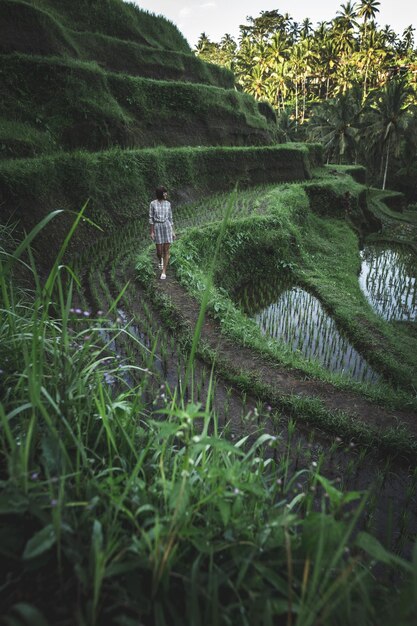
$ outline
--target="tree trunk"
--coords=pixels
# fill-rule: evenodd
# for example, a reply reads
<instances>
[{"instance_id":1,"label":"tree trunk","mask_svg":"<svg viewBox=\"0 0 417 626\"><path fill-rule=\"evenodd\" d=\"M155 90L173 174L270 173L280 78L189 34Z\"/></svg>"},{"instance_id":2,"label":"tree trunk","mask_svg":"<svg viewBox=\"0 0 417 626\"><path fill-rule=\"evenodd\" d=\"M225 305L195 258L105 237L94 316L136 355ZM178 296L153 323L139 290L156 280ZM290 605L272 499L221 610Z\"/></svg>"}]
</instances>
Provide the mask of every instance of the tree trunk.
<instances>
[{"instance_id":1,"label":"tree trunk","mask_svg":"<svg viewBox=\"0 0 417 626\"><path fill-rule=\"evenodd\" d=\"M387 150L385 166L384 174L383 183L382 189L385 190L386 181L387 175L388 165L390 149L390 134L388 137L387 146Z\"/></svg>"},{"instance_id":2,"label":"tree trunk","mask_svg":"<svg viewBox=\"0 0 417 626\"><path fill-rule=\"evenodd\" d=\"M368 68L368 62L367 60L365 72L364 82L363 93L362 102L363 104L365 100L367 95L367 86Z\"/></svg>"},{"instance_id":3,"label":"tree trunk","mask_svg":"<svg viewBox=\"0 0 417 626\"><path fill-rule=\"evenodd\" d=\"M302 114L302 123L304 123L305 117L306 96L306 78L304 75L303 80L303 95Z\"/></svg>"},{"instance_id":4,"label":"tree trunk","mask_svg":"<svg viewBox=\"0 0 417 626\"><path fill-rule=\"evenodd\" d=\"M298 126L298 81L296 78L295 89L295 95L296 99L295 108L295 119L296 129Z\"/></svg>"}]
</instances>

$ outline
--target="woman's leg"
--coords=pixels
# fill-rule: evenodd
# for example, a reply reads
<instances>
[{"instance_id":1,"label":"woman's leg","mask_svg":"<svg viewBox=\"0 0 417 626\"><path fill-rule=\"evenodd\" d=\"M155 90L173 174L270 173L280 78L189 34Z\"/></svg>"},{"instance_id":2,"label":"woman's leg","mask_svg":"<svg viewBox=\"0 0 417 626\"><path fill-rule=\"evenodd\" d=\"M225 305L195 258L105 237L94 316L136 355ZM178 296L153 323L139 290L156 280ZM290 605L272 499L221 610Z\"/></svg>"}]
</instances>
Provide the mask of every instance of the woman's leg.
<instances>
[{"instance_id":1,"label":"woman's leg","mask_svg":"<svg viewBox=\"0 0 417 626\"><path fill-rule=\"evenodd\" d=\"M162 261L163 263L163 245L165 244L158 244L157 242L156 247L156 252L159 264L161 264Z\"/></svg>"},{"instance_id":2,"label":"woman's leg","mask_svg":"<svg viewBox=\"0 0 417 626\"><path fill-rule=\"evenodd\" d=\"M165 275L167 269L170 257L170 243L164 243L163 245L162 243L163 249L163 269L162 271Z\"/></svg>"}]
</instances>

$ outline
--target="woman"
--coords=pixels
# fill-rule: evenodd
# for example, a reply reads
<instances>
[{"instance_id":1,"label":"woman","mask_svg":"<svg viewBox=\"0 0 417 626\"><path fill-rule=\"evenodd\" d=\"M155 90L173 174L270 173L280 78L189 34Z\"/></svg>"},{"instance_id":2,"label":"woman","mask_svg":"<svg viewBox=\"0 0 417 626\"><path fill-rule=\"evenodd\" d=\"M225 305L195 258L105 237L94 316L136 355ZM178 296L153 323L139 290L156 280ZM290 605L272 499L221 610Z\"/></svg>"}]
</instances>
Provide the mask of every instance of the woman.
<instances>
[{"instance_id":1,"label":"woman","mask_svg":"<svg viewBox=\"0 0 417 626\"><path fill-rule=\"evenodd\" d=\"M161 186L155 190L156 199L150 203L149 213L150 235L156 246L156 252L159 264L159 268L162 272L160 278L166 280L166 271L168 266L170 255L170 245L175 237L172 214L171 205L167 199L168 193L165 187Z\"/></svg>"}]
</instances>

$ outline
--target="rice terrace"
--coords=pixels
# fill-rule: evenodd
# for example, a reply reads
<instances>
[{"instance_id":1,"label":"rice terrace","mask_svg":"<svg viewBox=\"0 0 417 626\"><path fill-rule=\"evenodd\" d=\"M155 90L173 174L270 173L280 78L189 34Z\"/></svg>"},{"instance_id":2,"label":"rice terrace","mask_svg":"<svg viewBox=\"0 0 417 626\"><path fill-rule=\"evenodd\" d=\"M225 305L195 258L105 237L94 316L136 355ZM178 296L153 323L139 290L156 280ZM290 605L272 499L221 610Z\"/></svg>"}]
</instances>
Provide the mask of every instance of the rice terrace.
<instances>
[{"instance_id":1,"label":"rice terrace","mask_svg":"<svg viewBox=\"0 0 417 626\"><path fill-rule=\"evenodd\" d=\"M0 260L1 266L0 383L0 623L9 626L412 626L417 623L417 58L412 24L401 35L377 22L384 0L341 4L323 23L299 22L277 8L246 19L238 40L226 34L218 44L203 32L194 50L174 23L123 0L0 0ZM168 256L158 260L149 230L149 206L161 184L167 188L176 235Z\"/></svg>"}]
</instances>

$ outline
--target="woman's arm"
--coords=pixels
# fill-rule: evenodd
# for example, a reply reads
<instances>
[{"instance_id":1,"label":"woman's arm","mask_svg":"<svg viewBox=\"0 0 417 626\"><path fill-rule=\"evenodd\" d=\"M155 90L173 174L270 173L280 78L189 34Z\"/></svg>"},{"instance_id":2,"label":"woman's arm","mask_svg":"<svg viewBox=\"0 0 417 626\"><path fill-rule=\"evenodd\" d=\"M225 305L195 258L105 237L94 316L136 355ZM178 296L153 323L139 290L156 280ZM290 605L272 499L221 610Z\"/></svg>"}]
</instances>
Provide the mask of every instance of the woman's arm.
<instances>
[{"instance_id":1,"label":"woman's arm","mask_svg":"<svg viewBox=\"0 0 417 626\"><path fill-rule=\"evenodd\" d=\"M154 212L153 205L151 202L149 210L149 217L150 231L150 235L153 240L155 235L154 232Z\"/></svg>"},{"instance_id":2,"label":"woman's arm","mask_svg":"<svg viewBox=\"0 0 417 626\"><path fill-rule=\"evenodd\" d=\"M176 237L173 220L171 205L169 206L168 215L168 220L171 225L172 229L173 236L174 238Z\"/></svg>"}]
</instances>

